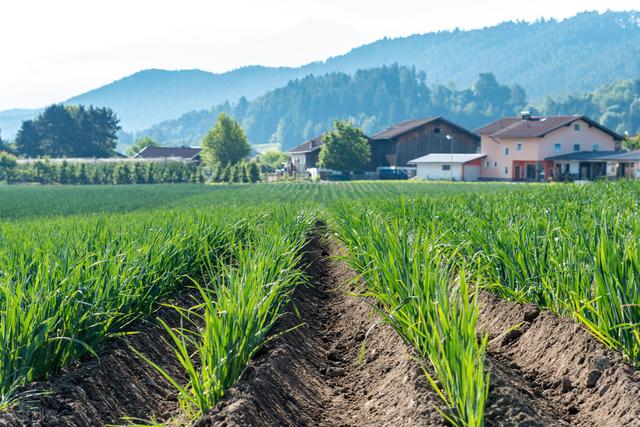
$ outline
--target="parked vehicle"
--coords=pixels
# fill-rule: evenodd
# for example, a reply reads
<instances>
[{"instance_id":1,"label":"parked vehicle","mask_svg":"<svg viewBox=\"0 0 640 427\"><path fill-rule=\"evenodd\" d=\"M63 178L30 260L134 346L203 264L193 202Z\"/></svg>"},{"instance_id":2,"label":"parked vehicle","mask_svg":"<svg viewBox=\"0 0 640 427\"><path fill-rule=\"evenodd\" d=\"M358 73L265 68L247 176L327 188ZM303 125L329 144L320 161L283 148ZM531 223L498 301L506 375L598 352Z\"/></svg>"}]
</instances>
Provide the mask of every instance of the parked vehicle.
<instances>
[{"instance_id":1,"label":"parked vehicle","mask_svg":"<svg viewBox=\"0 0 640 427\"><path fill-rule=\"evenodd\" d=\"M326 179L329 181L349 181L350 179L350 175L348 174L329 174Z\"/></svg>"},{"instance_id":2,"label":"parked vehicle","mask_svg":"<svg viewBox=\"0 0 640 427\"><path fill-rule=\"evenodd\" d=\"M408 179L408 175L405 171L398 169L380 169L378 177L382 180L404 180Z\"/></svg>"}]
</instances>

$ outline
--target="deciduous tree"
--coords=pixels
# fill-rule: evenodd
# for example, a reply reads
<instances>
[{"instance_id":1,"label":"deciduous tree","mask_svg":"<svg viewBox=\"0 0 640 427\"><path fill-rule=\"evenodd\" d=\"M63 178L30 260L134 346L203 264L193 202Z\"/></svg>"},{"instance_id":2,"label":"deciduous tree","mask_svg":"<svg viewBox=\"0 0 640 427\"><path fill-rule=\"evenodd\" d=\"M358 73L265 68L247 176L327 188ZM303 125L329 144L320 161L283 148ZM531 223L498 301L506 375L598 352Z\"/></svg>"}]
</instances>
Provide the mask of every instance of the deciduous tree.
<instances>
[{"instance_id":1,"label":"deciduous tree","mask_svg":"<svg viewBox=\"0 0 640 427\"><path fill-rule=\"evenodd\" d=\"M335 121L332 130L324 134L323 139L324 144L319 155L319 163L321 167L328 169L345 172L347 171L362 172L370 160L371 153L368 140L361 129L355 127L347 121Z\"/></svg>"},{"instance_id":2,"label":"deciduous tree","mask_svg":"<svg viewBox=\"0 0 640 427\"><path fill-rule=\"evenodd\" d=\"M249 155L250 151L250 145L244 132L236 120L225 114L220 114L214 127L207 133L202 142L202 157L209 165L213 165L217 163L224 165L230 164L235 165Z\"/></svg>"}]
</instances>

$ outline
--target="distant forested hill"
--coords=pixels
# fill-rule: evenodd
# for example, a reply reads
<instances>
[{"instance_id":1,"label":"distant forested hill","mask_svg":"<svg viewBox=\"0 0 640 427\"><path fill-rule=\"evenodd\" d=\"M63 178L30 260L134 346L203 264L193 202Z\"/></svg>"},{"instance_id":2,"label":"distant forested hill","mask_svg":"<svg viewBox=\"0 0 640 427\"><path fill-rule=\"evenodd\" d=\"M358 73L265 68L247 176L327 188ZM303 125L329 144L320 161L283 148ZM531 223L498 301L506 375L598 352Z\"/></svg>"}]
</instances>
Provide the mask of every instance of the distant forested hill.
<instances>
[{"instance_id":1,"label":"distant forested hill","mask_svg":"<svg viewBox=\"0 0 640 427\"><path fill-rule=\"evenodd\" d=\"M125 130L140 130L190 111L208 109L227 100L235 102L242 96L252 99L296 79L312 74L319 76L332 72L354 73L358 70L395 64L410 66L425 72L427 84L451 84L460 88L470 87L479 73L492 72L500 82L511 84L520 83L533 100L541 102L545 97L592 90L599 85L640 76L640 12L585 12L565 20L541 20L534 23L508 22L492 27L469 31L445 31L392 39L385 39L354 49L347 54L297 68L248 67L220 74L196 70L182 71L145 70L71 99L67 103L110 107L117 113ZM18 129L15 117L4 120L5 112L0 112L0 127L5 126L5 135L11 136L11 129ZM433 18L425 15L425 22Z\"/></svg>"},{"instance_id":2,"label":"distant forested hill","mask_svg":"<svg viewBox=\"0 0 640 427\"><path fill-rule=\"evenodd\" d=\"M469 89L457 89L442 85L426 85L424 73L412 69L395 65L359 71L352 75L333 73L318 77L311 76L289 82L286 86L269 92L253 101L248 101L244 98L233 104L226 102L211 109L188 113L177 119L163 122L145 131L138 133L136 137L149 136L162 143L197 145L220 113L228 113L240 121L253 144L278 143L286 150L327 130L335 119L350 119L371 134L401 120L432 115L441 115L468 128L473 129L505 115L516 115L524 108L531 109L534 113L555 114L585 114L621 133L625 132L634 133L640 132L640 80L627 80L602 86L594 92L546 99L543 103L528 104L525 90L517 84L511 86L500 84L491 73L481 73Z\"/></svg>"},{"instance_id":3,"label":"distant forested hill","mask_svg":"<svg viewBox=\"0 0 640 427\"><path fill-rule=\"evenodd\" d=\"M278 143L286 150L325 131L337 119L350 119L370 134L394 123L411 118L433 115L441 115L472 128L499 117L519 111L527 104L524 90L518 84L511 87L499 84L491 73L480 74L471 89L458 90L442 85L426 86L424 73L405 67L394 65L358 71L353 75L333 73L318 77L311 75L299 80L290 81L286 86L269 92L253 101L248 101L244 98L233 104L226 102L211 109L186 114L177 119L163 122L135 136L149 136L162 143L169 144L198 144L221 112L230 114L239 120L253 144Z\"/></svg>"},{"instance_id":4,"label":"distant forested hill","mask_svg":"<svg viewBox=\"0 0 640 427\"><path fill-rule=\"evenodd\" d=\"M602 85L594 91L576 95L563 96L557 99L549 97L539 109L547 114L585 114L621 134L627 132L633 135L640 133L640 79L625 80L610 84Z\"/></svg>"}]
</instances>

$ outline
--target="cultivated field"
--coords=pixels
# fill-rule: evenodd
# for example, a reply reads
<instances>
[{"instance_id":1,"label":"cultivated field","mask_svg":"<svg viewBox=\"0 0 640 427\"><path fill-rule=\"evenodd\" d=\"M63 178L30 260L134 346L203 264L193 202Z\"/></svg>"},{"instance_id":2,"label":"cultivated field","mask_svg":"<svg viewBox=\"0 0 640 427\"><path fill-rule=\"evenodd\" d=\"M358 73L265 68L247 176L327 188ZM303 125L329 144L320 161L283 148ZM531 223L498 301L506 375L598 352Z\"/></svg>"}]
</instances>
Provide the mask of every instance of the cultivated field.
<instances>
[{"instance_id":1,"label":"cultivated field","mask_svg":"<svg viewBox=\"0 0 640 427\"><path fill-rule=\"evenodd\" d=\"M0 187L0 393L3 399L0 423L10 425L194 424L199 425L640 425L640 183L624 182L572 185L356 182L219 186L192 185Z\"/></svg>"}]
</instances>

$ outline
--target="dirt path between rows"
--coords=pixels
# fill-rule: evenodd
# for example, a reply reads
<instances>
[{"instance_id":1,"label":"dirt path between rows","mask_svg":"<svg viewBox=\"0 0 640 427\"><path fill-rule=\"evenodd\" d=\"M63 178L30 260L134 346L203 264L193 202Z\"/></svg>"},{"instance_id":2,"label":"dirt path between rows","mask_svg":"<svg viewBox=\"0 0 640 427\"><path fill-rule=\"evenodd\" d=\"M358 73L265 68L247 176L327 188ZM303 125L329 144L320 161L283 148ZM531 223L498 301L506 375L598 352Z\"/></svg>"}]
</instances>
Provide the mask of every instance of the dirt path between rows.
<instances>
[{"instance_id":1,"label":"dirt path between rows","mask_svg":"<svg viewBox=\"0 0 640 427\"><path fill-rule=\"evenodd\" d=\"M294 299L301 318L288 314L278 328L285 330L304 322L303 326L278 338L267 345L253 361L237 385L231 389L213 412L199 421L196 427L215 426L393 426L442 425L443 420L433 406L440 402L431 390L410 349L389 325L381 324L366 298L349 296L355 273L344 264L329 258L339 252L335 243L316 238L310 243L304 259L311 279L309 286L299 288ZM366 336L364 358L359 355Z\"/></svg>"}]
</instances>

